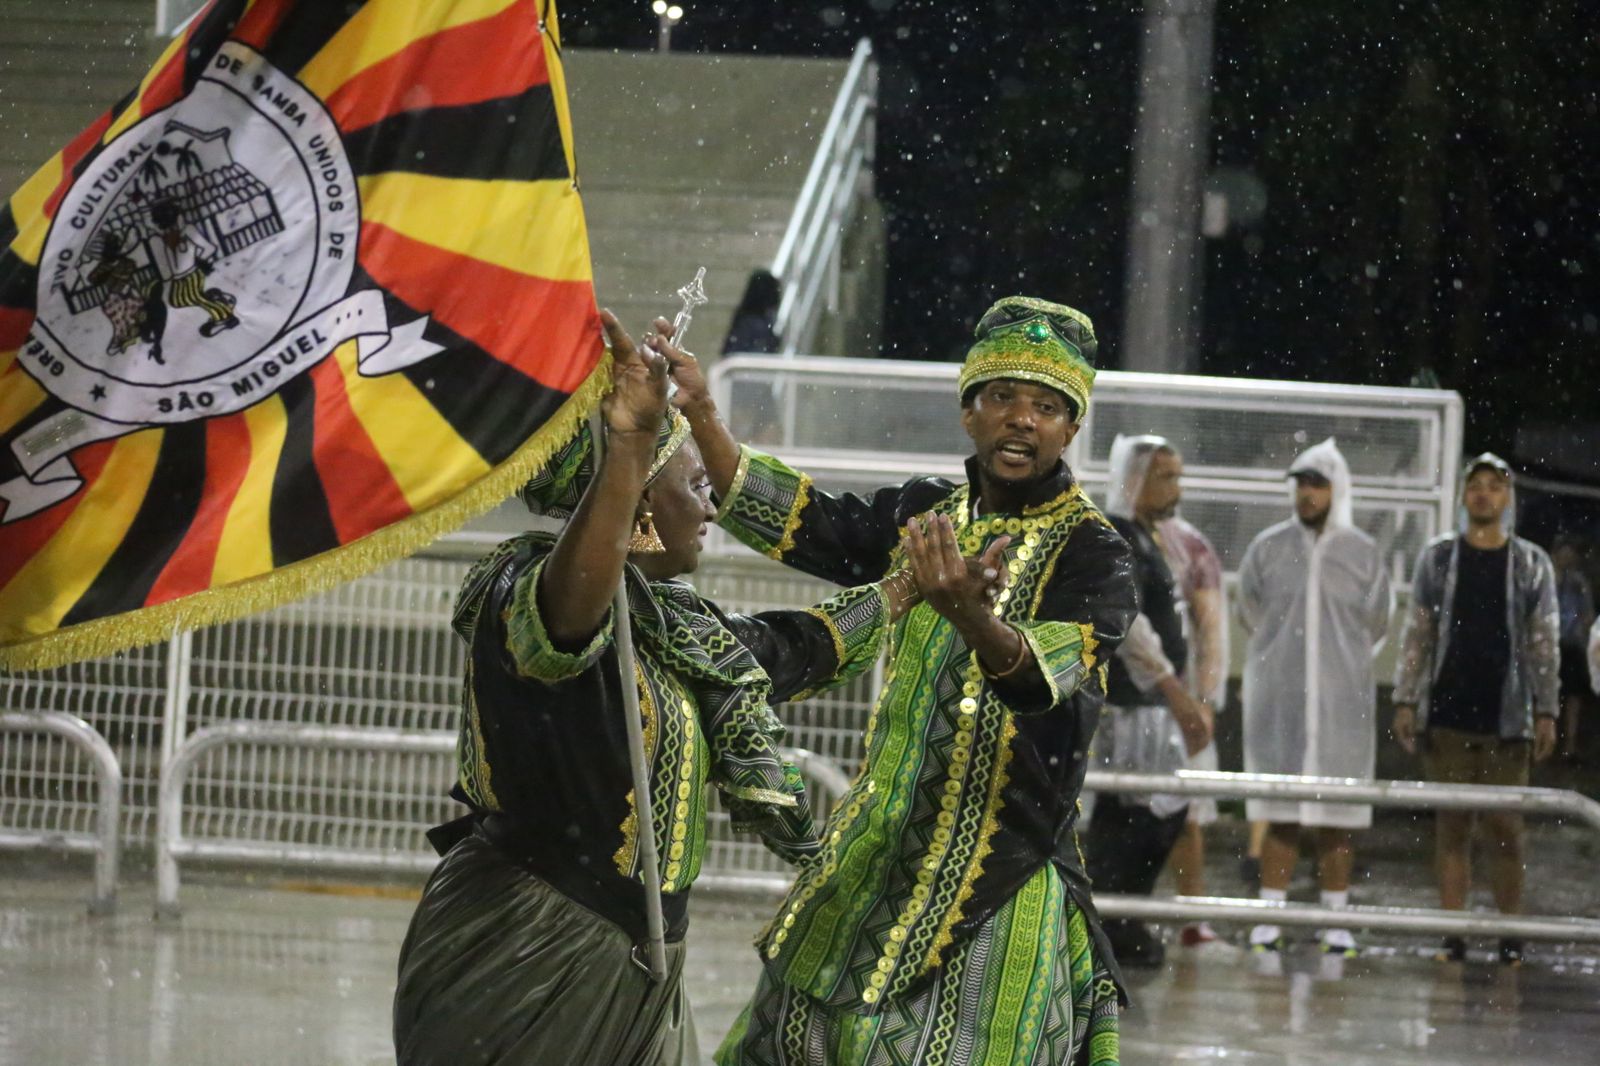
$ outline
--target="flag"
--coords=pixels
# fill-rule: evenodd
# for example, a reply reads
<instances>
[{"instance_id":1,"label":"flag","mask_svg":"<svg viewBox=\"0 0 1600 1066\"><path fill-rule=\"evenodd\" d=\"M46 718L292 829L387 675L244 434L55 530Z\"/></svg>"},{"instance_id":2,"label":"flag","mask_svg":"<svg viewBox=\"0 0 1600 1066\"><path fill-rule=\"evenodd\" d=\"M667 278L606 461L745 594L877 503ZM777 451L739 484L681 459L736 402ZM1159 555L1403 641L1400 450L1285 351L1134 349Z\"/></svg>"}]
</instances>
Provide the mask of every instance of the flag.
<instances>
[{"instance_id":1,"label":"flag","mask_svg":"<svg viewBox=\"0 0 1600 1066\"><path fill-rule=\"evenodd\" d=\"M576 175L553 0L214 0L170 46L139 87L47 163L0 211L0 664L25 670L95 657L279 604L359 575L417 548L508 497L577 426L605 386L606 369Z\"/></svg>"}]
</instances>

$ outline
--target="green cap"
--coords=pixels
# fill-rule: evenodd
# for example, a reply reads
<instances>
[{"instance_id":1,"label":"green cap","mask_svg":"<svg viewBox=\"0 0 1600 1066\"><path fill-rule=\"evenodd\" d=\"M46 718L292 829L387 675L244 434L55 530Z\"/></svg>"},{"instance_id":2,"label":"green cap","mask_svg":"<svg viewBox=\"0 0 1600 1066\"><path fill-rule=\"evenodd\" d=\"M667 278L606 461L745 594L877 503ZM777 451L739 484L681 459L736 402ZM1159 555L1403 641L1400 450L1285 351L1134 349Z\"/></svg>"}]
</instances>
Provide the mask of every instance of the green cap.
<instances>
[{"instance_id":1,"label":"green cap","mask_svg":"<svg viewBox=\"0 0 1600 1066\"><path fill-rule=\"evenodd\" d=\"M1064 394L1075 405L1077 418L1085 413L1096 375L1097 343L1089 317L1069 306L1021 296L999 300L984 314L975 331L976 341L970 349L959 378L959 393L964 397L972 387L995 379L1018 379L1050 387Z\"/></svg>"}]
</instances>

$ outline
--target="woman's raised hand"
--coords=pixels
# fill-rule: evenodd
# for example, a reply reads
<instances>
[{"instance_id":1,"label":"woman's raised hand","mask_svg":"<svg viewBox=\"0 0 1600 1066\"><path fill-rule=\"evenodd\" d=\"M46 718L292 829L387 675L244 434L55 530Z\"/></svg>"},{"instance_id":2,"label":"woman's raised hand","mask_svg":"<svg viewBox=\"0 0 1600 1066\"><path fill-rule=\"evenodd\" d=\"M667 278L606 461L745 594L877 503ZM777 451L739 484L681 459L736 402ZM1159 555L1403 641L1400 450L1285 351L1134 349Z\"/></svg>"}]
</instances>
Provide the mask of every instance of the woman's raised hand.
<instances>
[{"instance_id":1,"label":"woman's raised hand","mask_svg":"<svg viewBox=\"0 0 1600 1066\"><path fill-rule=\"evenodd\" d=\"M620 433L658 433L665 415L668 399L668 360L647 346L637 346L609 309L599 312L613 352L613 388L601 403L607 429Z\"/></svg>"}]
</instances>

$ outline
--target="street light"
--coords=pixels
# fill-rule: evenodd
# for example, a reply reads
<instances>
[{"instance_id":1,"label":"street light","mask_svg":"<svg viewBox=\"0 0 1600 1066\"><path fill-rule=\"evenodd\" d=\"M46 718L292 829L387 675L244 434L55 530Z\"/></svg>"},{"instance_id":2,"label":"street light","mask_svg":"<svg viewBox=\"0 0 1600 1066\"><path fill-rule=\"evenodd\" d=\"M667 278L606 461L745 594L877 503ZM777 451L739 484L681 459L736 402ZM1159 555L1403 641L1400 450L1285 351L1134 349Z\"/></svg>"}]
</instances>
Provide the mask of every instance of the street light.
<instances>
[{"instance_id":1,"label":"street light","mask_svg":"<svg viewBox=\"0 0 1600 1066\"><path fill-rule=\"evenodd\" d=\"M658 51L663 52L670 51L670 44L672 27L682 20L685 13L683 7L677 4L670 4L665 0L653 0L651 10L658 16Z\"/></svg>"}]
</instances>

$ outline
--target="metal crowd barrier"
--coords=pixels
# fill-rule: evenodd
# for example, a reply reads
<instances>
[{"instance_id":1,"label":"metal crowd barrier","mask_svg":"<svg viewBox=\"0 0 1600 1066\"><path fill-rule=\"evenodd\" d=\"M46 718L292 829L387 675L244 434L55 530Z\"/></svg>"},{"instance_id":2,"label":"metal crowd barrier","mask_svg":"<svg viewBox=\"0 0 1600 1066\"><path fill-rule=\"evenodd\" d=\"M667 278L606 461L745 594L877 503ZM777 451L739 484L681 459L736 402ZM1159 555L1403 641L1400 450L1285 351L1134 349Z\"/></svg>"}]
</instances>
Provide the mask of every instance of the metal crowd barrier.
<instances>
[{"instance_id":1,"label":"metal crowd barrier","mask_svg":"<svg viewBox=\"0 0 1600 1066\"><path fill-rule=\"evenodd\" d=\"M1195 771L1183 770L1174 775L1092 771L1087 776L1084 790L1099 792L1297 800L1417 809L1496 811L1549 814L1579 820L1600 831L1600 803L1572 791L1535 787L1483 786L1407 781ZM1095 906L1105 916L1174 921L1233 920L1301 926L1328 925L1425 935L1509 936L1543 940L1600 942L1600 919L1489 914L1444 910L1356 905L1338 909L1309 904L1217 897L1146 897L1096 893Z\"/></svg>"},{"instance_id":2,"label":"metal crowd barrier","mask_svg":"<svg viewBox=\"0 0 1600 1066\"><path fill-rule=\"evenodd\" d=\"M117 757L105 739L81 718L60 712L7 712L0 712L0 732L48 734L62 739L88 756L94 766L96 778L96 830L92 833L48 829L35 831L15 828L0 828L0 848L17 849L51 848L95 852L95 886L89 909L92 914L109 914L115 909L119 859L119 832L122 773Z\"/></svg>"},{"instance_id":3,"label":"metal crowd barrier","mask_svg":"<svg viewBox=\"0 0 1600 1066\"><path fill-rule=\"evenodd\" d=\"M326 752L345 751L376 757L386 754L454 757L456 733L452 731L407 732L399 730L246 722L207 726L192 733L174 752L160 783L156 838L157 918L179 917L180 860L196 858L271 865L312 865L349 870L429 871L439 859L425 844L421 823L411 826L404 841L411 846L354 847L309 840L273 840L240 834L209 837L185 831L184 789L207 754L226 747L279 748ZM832 760L797 748L785 751L812 784L819 815L848 788L848 779ZM759 874L709 873L700 879L703 885L736 889L781 887L788 880ZM294 788L292 781L281 790L292 800Z\"/></svg>"}]
</instances>

